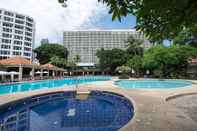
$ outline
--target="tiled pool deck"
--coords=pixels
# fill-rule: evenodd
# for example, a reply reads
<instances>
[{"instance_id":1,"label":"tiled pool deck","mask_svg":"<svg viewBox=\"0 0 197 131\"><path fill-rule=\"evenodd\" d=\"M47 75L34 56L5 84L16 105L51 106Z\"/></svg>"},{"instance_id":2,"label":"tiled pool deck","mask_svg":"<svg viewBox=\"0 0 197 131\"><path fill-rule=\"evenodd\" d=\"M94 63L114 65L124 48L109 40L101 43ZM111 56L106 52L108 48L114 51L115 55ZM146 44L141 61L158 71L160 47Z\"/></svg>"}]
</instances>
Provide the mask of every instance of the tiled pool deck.
<instances>
[{"instance_id":1,"label":"tiled pool deck","mask_svg":"<svg viewBox=\"0 0 197 131\"><path fill-rule=\"evenodd\" d=\"M197 81L193 81L193 85L189 88L171 89L124 89L118 88L114 85L114 81L118 79L114 78L110 81L99 82L88 84L79 85L79 90L100 90L109 91L122 94L127 97L133 102L135 111L135 115L133 119L125 126L120 131L197 131L197 121L195 121L188 115L193 113L186 113L185 111L178 107L176 102L185 101L183 100L172 101L175 99L184 98L188 94L193 96L197 96ZM66 91L75 90L74 86L54 89L43 89L39 90L20 93L4 95L0 95L0 105L11 101L20 99L22 98L40 94L53 92L60 91ZM186 98L190 100L190 107L193 103L193 97L189 98ZM186 104L185 102L182 103Z\"/></svg>"}]
</instances>

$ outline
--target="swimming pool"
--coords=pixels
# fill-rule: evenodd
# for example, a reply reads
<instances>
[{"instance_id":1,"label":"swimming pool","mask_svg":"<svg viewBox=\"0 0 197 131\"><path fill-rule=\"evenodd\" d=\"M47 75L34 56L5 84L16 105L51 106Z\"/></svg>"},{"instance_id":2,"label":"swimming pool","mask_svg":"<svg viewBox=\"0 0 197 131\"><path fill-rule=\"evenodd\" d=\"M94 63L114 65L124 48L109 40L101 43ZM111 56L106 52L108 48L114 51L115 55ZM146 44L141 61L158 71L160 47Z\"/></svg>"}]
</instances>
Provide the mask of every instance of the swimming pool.
<instances>
[{"instance_id":1,"label":"swimming pool","mask_svg":"<svg viewBox=\"0 0 197 131\"><path fill-rule=\"evenodd\" d=\"M59 92L30 97L8 103L4 105L0 106L0 128L3 131L50 131L116 131L122 127L126 124L132 119L134 114L134 110L132 102L127 98L121 95L115 93L103 91L91 91L87 99L80 100L76 98L76 91L68 91L66 92Z\"/></svg>"},{"instance_id":2,"label":"swimming pool","mask_svg":"<svg viewBox=\"0 0 197 131\"><path fill-rule=\"evenodd\" d=\"M104 81L109 80L112 78L108 76L84 76L82 77L71 77L62 79L52 80L45 80L41 81L27 82L15 84L7 85L0 85L0 95L3 94L8 94L20 92L35 90L42 89L48 89L62 87L66 85L73 85L77 83L80 84L93 82L98 81Z\"/></svg>"},{"instance_id":3,"label":"swimming pool","mask_svg":"<svg viewBox=\"0 0 197 131\"><path fill-rule=\"evenodd\" d=\"M145 89L164 89L179 88L189 86L192 84L191 82L183 80L119 80L121 81L116 81L115 84L120 87L130 89L136 89L140 88Z\"/></svg>"}]
</instances>

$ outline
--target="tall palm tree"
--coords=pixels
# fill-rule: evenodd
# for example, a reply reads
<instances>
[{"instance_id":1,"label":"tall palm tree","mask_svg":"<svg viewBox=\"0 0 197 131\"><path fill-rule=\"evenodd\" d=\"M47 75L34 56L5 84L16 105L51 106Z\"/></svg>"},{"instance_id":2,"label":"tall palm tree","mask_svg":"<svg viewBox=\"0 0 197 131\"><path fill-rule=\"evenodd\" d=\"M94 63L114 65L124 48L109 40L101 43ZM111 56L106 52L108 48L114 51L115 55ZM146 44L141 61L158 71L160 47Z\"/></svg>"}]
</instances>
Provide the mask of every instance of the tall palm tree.
<instances>
[{"instance_id":1,"label":"tall palm tree","mask_svg":"<svg viewBox=\"0 0 197 131\"><path fill-rule=\"evenodd\" d=\"M74 58L74 62L77 63L79 63L81 60L80 55L77 54Z\"/></svg>"},{"instance_id":2,"label":"tall palm tree","mask_svg":"<svg viewBox=\"0 0 197 131\"><path fill-rule=\"evenodd\" d=\"M139 39L137 39L132 36L131 35L128 39L128 40L125 41L126 45L126 49L127 47L126 51L131 55L134 56L138 55L142 56L143 54L143 47L144 41Z\"/></svg>"}]
</instances>

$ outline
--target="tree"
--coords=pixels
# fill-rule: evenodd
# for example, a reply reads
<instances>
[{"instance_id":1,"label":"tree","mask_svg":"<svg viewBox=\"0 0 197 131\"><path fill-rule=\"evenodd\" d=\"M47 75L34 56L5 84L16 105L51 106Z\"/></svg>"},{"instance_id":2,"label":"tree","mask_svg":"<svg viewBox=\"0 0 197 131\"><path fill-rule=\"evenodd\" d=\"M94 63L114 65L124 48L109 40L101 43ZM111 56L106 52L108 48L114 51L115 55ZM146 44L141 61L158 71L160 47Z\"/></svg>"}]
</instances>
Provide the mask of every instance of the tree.
<instances>
[{"instance_id":1,"label":"tree","mask_svg":"<svg viewBox=\"0 0 197 131\"><path fill-rule=\"evenodd\" d=\"M140 69L142 69L142 56L136 55L134 56L129 60L128 60L126 65L132 69L134 69L135 70L137 75L139 76L140 74Z\"/></svg>"},{"instance_id":2,"label":"tree","mask_svg":"<svg viewBox=\"0 0 197 131\"><path fill-rule=\"evenodd\" d=\"M125 41L127 49L126 50L131 57L134 56L138 55L142 56L143 54L143 47L144 41L142 40L137 39L132 36L130 36L127 41Z\"/></svg>"},{"instance_id":3,"label":"tree","mask_svg":"<svg viewBox=\"0 0 197 131\"><path fill-rule=\"evenodd\" d=\"M40 46L33 51L38 55L36 57L42 65L43 64L49 63L51 58L55 56L58 56L56 57L67 59L68 54L68 50L63 46L58 44L44 44Z\"/></svg>"},{"instance_id":4,"label":"tree","mask_svg":"<svg viewBox=\"0 0 197 131\"><path fill-rule=\"evenodd\" d=\"M190 32L188 32L190 31L186 29L182 31L174 38L173 42L174 40L174 44L186 45L190 45L194 47L197 47L197 35Z\"/></svg>"},{"instance_id":5,"label":"tree","mask_svg":"<svg viewBox=\"0 0 197 131\"><path fill-rule=\"evenodd\" d=\"M192 47L188 45L181 46L179 45L174 45L169 47L165 47L160 45L158 45L151 48L147 51L145 53L143 59L143 67L146 69L153 70L151 71L161 72L161 77L172 76L172 75L179 76L183 76L185 75L188 62L189 59L193 56L197 56L197 49Z\"/></svg>"},{"instance_id":6,"label":"tree","mask_svg":"<svg viewBox=\"0 0 197 131\"><path fill-rule=\"evenodd\" d=\"M65 58L60 58L57 56L52 56L54 57L50 58L50 63L58 67L65 68L67 66L67 62Z\"/></svg>"},{"instance_id":7,"label":"tree","mask_svg":"<svg viewBox=\"0 0 197 131\"><path fill-rule=\"evenodd\" d=\"M75 63L77 63L81 62L80 54L79 56L78 54L76 55L75 56L73 59Z\"/></svg>"},{"instance_id":8,"label":"tree","mask_svg":"<svg viewBox=\"0 0 197 131\"><path fill-rule=\"evenodd\" d=\"M96 55L99 59L99 63L102 68L104 68L109 67L111 72L114 72L117 67L120 66L124 65L126 63L127 59L127 55L126 51L119 49L115 49L117 48L111 50L107 50L101 49L97 51Z\"/></svg>"},{"instance_id":9,"label":"tree","mask_svg":"<svg viewBox=\"0 0 197 131\"><path fill-rule=\"evenodd\" d=\"M197 1L195 0L142 0L97 0L106 3L109 8L110 8L109 13L112 14L112 18L113 20L117 19L121 20L122 17L126 16L131 14L136 16L137 21L137 25L136 26L137 30L141 31L152 40L156 41L166 39L172 39L185 28L189 30L189 32L193 33L194 35L197 31L197 9L196 11L197 5Z\"/></svg>"}]
</instances>

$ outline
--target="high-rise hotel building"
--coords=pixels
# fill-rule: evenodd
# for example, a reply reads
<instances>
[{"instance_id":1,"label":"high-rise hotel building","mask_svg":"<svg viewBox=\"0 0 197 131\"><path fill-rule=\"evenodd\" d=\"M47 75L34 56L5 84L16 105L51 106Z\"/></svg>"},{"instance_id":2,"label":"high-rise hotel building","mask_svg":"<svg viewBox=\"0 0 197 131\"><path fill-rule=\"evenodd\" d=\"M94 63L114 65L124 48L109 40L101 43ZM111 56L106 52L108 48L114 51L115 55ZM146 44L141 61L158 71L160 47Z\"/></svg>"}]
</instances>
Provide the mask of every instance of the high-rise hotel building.
<instances>
[{"instance_id":1,"label":"high-rise hotel building","mask_svg":"<svg viewBox=\"0 0 197 131\"><path fill-rule=\"evenodd\" d=\"M97 30L99 31L91 30L84 30L82 31L65 31L63 34L63 40L64 46L68 49L69 53L69 58L67 58L71 60L77 55L79 55L81 59L81 63L89 63L90 65L99 63L98 62L98 57L97 59L96 54L97 50L102 48L106 49L110 49L117 48L124 49L126 48L126 44L125 41L128 40L129 36L133 36L137 39L145 39L143 35L134 30Z\"/></svg>"},{"instance_id":2,"label":"high-rise hotel building","mask_svg":"<svg viewBox=\"0 0 197 131\"><path fill-rule=\"evenodd\" d=\"M32 57L32 49L34 45L35 31L35 22L32 17L31 17L21 14L3 9L0 8L0 59L3 59L8 58L14 56L22 56L28 59L31 59Z\"/></svg>"}]
</instances>

